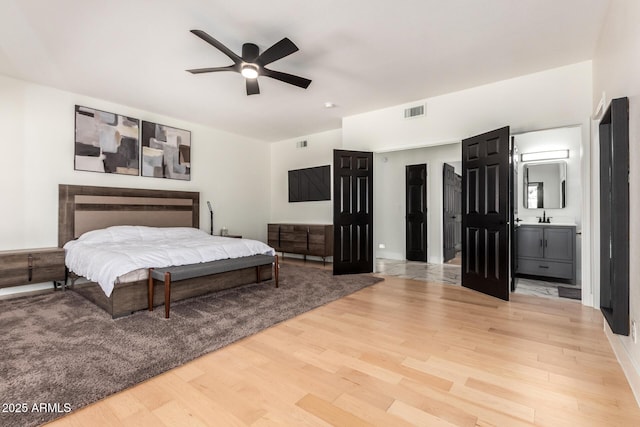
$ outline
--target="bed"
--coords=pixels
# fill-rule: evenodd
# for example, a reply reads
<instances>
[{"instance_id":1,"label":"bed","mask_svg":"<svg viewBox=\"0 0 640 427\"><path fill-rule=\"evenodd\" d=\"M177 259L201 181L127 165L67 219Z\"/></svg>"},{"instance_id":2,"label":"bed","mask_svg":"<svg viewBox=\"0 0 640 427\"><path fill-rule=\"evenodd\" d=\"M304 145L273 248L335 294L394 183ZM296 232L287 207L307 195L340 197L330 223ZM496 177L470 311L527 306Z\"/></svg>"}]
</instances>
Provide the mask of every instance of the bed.
<instances>
[{"instance_id":1,"label":"bed","mask_svg":"<svg viewBox=\"0 0 640 427\"><path fill-rule=\"evenodd\" d=\"M60 247L71 246L82 236L91 236L98 230L116 226L128 226L129 231L149 227L159 227L162 232L178 227L186 227L188 232L207 234L199 230L199 192L153 190L69 185L60 184L59 189L59 210L58 243ZM148 270L147 268L120 275L114 282L113 288L107 293L95 279L76 283L73 289L105 310L114 318L120 317L149 307L148 294ZM181 281L178 286L172 287L171 302L219 290L256 282L256 277L265 282L273 279L272 264L266 264L258 267L243 268ZM153 293L154 297L152 305L164 305L162 283L156 283ZM236 246L241 245L241 240L226 238Z\"/></svg>"}]
</instances>

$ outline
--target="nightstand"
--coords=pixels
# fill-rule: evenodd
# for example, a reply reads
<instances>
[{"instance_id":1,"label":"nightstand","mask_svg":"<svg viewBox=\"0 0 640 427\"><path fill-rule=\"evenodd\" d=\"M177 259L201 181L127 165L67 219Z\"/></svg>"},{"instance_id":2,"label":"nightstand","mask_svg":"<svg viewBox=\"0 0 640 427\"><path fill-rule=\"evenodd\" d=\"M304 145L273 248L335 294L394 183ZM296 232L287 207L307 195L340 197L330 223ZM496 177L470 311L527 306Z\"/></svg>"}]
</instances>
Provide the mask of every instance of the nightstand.
<instances>
[{"instance_id":1,"label":"nightstand","mask_svg":"<svg viewBox=\"0 0 640 427\"><path fill-rule=\"evenodd\" d=\"M65 270L65 253L64 248L42 248L0 251L0 288L2 288L50 281L54 282L54 288L56 288L57 282L64 282L66 277Z\"/></svg>"}]
</instances>

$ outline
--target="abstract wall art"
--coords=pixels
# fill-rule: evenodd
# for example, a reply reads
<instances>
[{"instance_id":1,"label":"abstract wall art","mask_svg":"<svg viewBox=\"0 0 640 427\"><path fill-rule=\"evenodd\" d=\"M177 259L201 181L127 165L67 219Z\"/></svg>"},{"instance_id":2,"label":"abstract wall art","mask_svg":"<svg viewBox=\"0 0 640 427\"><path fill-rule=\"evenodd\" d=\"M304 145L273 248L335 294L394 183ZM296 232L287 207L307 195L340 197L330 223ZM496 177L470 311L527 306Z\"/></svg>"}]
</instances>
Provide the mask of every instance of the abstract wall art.
<instances>
[{"instance_id":1,"label":"abstract wall art","mask_svg":"<svg viewBox=\"0 0 640 427\"><path fill-rule=\"evenodd\" d=\"M75 170L132 175L139 175L139 120L134 118L76 105L75 110L75 157L74 166Z\"/></svg>"},{"instance_id":2,"label":"abstract wall art","mask_svg":"<svg viewBox=\"0 0 640 427\"><path fill-rule=\"evenodd\" d=\"M142 176L186 180L190 180L191 172L191 132L186 130L179 129L146 121L142 121Z\"/></svg>"}]
</instances>

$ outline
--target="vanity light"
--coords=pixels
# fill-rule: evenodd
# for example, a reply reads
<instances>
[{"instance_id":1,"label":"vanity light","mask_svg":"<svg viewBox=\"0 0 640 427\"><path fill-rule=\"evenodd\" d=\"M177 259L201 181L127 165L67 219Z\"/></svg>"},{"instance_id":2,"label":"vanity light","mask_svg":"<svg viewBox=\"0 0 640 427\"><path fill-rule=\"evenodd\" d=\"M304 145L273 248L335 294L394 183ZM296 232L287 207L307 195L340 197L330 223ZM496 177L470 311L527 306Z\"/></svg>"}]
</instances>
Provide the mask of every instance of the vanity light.
<instances>
[{"instance_id":1,"label":"vanity light","mask_svg":"<svg viewBox=\"0 0 640 427\"><path fill-rule=\"evenodd\" d=\"M530 153L521 153L521 161L525 162L528 161L549 160L554 159L564 159L569 158L569 150L553 150L555 151L550 151Z\"/></svg>"}]
</instances>

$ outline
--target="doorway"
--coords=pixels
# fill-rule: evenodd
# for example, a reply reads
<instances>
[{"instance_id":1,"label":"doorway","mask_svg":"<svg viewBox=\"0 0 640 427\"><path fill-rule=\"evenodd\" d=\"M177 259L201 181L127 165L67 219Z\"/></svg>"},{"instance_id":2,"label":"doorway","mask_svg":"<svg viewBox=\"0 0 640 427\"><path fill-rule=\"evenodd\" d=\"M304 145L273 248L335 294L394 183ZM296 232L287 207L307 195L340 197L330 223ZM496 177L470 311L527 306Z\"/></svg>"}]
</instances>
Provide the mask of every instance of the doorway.
<instances>
[{"instance_id":1,"label":"doorway","mask_svg":"<svg viewBox=\"0 0 640 427\"><path fill-rule=\"evenodd\" d=\"M456 167L458 174L461 170L461 159L460 142L441 145L377 153L375 157L375 194L374 198L375 208L375 242L376 258L397 261L407 261L407 166L426 164L426 195L421 193L425 201L426 213L426 234L420 234L426 245L426 262L441 265L443 257L442 231L443 225L443 194L442 171L443 163L448 163ZM420 263L425 263L425 258L421 257Z\"/></svg>"},{"instance_id":2,"label":"doorway","mask_svg":"<svg viewBox=\"0 0 640 427\"><path fill-rule=\"evenodd\" d=\"M462 241L461 237L462 201L462 176L456 172L454 164L444 163L443 166L443 263L447 263L460 265L461 261Z\"/></svg>"},{"instance_id":3,"label":"doorway","mask_svg":"<svg viewBox=\"0 0 640 427\"><path fill-rule=\"evenodd\" d=\"M514 278L512 291L516 293L551 298L560 297L581 300L583 291L582 274L582 235L585 210L583 196L586 183L583 172L584 162L579 158L583 143L582 126L570 126L566 127L526 132L513 135L515 148L519 151L511 158L514 165L513 185L515 196L512 203L513 217L511 221L515 226L512 242L512 270ZM540 218L552 218L547 224L553 227L562 226L575 227L575 237L570 238L575 256L575 278L568 278L565 273L552 270L563 267L567 268L565 264L547 264L552 261L545 253L537 258L527 255L527 241L519 242L518 238L521 234L525 237L531 226L541 227ZM550 271L539 274L529 268L532 260L546 261L533 266L539 269L549 267ZM522 257L517 256L519 250L524 251Z\"/></svg>"}]
</instances>

